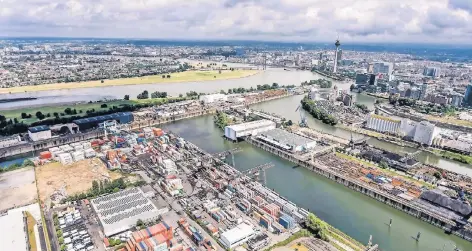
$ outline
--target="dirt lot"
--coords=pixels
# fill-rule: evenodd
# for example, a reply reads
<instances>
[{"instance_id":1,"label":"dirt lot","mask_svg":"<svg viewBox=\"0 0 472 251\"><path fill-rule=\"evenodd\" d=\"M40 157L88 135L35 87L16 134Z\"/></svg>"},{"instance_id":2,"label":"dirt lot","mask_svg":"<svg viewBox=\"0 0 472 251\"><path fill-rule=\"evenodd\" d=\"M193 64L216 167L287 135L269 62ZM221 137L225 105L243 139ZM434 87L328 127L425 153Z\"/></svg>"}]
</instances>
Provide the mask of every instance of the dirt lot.
<instances>
[{"instance_id":1,"label":"dirt lot","mask_svg":"<svg viewBox=\"0 0 472 251\"><path fill-rule=\"evenodd\" d=\"M0 175L0 211L13 207L20 206L32 203L36 200L37 195L34 170L33 168L25 168L16 170L4 173Z\"/></svg>"},{"instance_id":2,"label":"dirt lot","mask_svg":"<svg viewBox=\"0 0 472 251\"><path fill-rule=\"evenodd\" d=\"M57 191L65 192L65 195L70 195L86 191L92 187L92 180L101 180L108 179L112 180L120 178L122 174L108 171L103 162L98 159L94 158L92 159L87 159L65 166L57 162L47 164L36 168L36 172L38 183L39 194L41 201L44 201Z\"/></svg>"}]
</instances>

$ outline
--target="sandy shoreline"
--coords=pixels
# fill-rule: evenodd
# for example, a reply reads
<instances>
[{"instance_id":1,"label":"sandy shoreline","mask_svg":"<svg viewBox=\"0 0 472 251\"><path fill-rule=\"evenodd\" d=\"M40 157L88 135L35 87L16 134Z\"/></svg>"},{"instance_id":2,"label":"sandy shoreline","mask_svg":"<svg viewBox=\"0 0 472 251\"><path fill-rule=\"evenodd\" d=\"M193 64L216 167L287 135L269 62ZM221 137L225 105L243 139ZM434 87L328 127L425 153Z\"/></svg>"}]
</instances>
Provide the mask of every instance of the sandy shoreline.
<instances>
[{"instance_id":1,"label":"sandy shoreline","mask_svg":"<svg viewBox=\"0 0 472 251\"><path fill-rule=\"evenodd\" d=\"M162 78L162 75L166 75L168 74L155 75L133 78L123 78L110 80L106 79L101 84L101 80L95 81L64 83L49 84L4 88L0 88L0 94L28 93L33 92L57 90L86 88L107 87L116 86L133 85L156 84L183 83L190 82L197 82L221 80L225 80L246 78L260 73L263 71L255 70L240 70L230 71L222 71L221 74L216 71L189 71L170 74L172 78ZM216 78L213 76L220 76Z\"/></svg>"}]
</instances>

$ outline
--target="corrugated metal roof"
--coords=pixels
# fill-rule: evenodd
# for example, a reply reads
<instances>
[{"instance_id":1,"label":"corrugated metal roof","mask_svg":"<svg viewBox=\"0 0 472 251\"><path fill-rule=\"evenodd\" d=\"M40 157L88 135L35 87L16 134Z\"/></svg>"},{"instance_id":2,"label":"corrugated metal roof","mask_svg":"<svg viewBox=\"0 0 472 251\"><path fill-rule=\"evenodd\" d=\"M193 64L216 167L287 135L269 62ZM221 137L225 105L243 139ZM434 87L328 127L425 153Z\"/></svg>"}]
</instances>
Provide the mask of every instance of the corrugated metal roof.
<instances>
[{"instance_id":1,"label":"corrugated metal roof","mask_svg":"<svg viewBox=\"0 0 472 251\"><path fill-rule=\"evenodd\" d=\"M39 125L41 126L29 127L28 130L29 131L32 133L36 133L38 132L50 130L49 126L45 125Z\"/></svg>"},{"instance_id":2,"label":"corrugated metal roof","mask_svg":"<svg viewBox=\"0 0 472 251\"><path fill-rule=\"evenodd\" d=\"M99 123L107 120L111 120L126 116L132 116L132 113L130 112L118 112L120 113L115 113L107 115L93 117L87 118L79 119L72 121L76 124L80 124L97 122Z\"/></svg>"}]
</instances>

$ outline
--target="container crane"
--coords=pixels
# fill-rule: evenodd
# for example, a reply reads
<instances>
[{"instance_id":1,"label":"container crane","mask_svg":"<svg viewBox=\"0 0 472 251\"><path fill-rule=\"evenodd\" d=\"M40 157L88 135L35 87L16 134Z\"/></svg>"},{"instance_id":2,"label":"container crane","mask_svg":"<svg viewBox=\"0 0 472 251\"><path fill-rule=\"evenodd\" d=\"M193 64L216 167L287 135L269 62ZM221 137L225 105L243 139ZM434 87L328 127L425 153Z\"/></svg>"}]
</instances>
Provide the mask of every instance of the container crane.
<instances>
[{"instance_id":1,"label":"container crane","mask_svg":"<svg viewBox=\"0 0 472 251\"><path fill-rule=\"evenodd\" d=\"M301 127L308 128L308 126L307 119L303 110L301 107L301 105L299 105L296 110L295 112L299 111L300 117L299 126Z\"/></svg>"}]
</instances>

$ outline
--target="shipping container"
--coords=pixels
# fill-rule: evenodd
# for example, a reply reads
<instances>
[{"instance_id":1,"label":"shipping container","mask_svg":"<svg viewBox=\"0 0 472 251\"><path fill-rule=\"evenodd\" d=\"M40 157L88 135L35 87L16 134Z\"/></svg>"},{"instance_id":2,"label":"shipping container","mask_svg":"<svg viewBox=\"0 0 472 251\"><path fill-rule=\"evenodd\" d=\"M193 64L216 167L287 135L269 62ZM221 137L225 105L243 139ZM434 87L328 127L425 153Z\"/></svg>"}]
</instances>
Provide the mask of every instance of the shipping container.
<instances>
[{"instance_id":1,"label":"shipping container","mask_svg":"<svg viewBox=\"0 0 472 251\"><path fill-rule=\"evenodd\" d=\"M40 159L51 159L52 157L52 155L50 151L43 151L45 152L41 152L40 155Z\"/></svg>"},{"instance_id":2,"label":"shipping container","mask_svg":"<svg viewBox=\"0 0 472 251\"><path fill-rule=\"evenodd\" d=\"M193 236L192 234L194 241L198 244L199 244L203 241L203 237L197 232L195 232L194 234L193 232Z\"/></svg>"}]
</instances>

